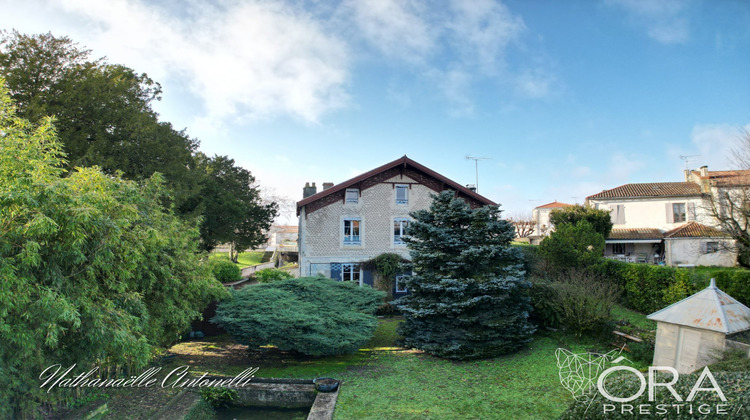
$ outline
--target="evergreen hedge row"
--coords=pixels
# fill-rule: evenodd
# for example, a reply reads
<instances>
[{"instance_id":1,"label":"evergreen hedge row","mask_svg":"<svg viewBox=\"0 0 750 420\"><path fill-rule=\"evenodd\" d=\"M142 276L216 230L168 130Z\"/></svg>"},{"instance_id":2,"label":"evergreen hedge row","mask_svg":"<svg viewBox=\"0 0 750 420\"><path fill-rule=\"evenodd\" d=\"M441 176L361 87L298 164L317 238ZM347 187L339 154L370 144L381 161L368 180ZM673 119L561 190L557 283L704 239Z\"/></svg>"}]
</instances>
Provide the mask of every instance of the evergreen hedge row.
<instances>
[{"instance_id":1,"label":"evergreen hedge row","mask_svg":"<svg viewBox=\"0 0 750 420\"><path fill-rule=\"evenodd\" d=\"M623 304L632 309L648 314L659 310L707 287L711 278L715 278L719 288L745 305L750 305L750 270L731 267L712 267L680 268L645 264L627 263L606 259L592 269L617 283L623 290Z\"/></svg>"}]
</instances>

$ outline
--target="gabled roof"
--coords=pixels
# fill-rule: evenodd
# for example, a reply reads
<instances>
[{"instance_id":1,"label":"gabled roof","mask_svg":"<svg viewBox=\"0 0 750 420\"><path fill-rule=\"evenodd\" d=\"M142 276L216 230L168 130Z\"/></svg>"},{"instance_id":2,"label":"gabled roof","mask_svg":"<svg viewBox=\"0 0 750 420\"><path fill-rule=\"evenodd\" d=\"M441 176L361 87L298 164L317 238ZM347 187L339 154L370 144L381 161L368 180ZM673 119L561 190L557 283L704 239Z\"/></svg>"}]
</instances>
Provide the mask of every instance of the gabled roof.
<instances>
[{"instance_id":1,"label":"gabled roof","mask_svg":"<svg viewBox=\"0 0 750 420\"><path fill-rule=\"evenodd\" d=\"M561 208L573 206L575 205L569 204L568 204L555 201L553 202L536 207L536 209L549 208Z\"/></svg>"},{"instance_id":2,"label":"gabled roof","mask_svg":"<svg viewBox=\"0 0 750 420\"><path fill-rule=\"evenodd\" d=\"M652 197L698 196L701 195L700 185L692 182L660 182L656 183L637 183L627 184L589 196L587 199L614 198L629 198Z\"/></svg>"},{"instance_id":3,"label":"gabled roof","mask_svg":"<svg viewBox=\"0 0 750 420\"><path fill-rule=\"evenodd\" d=\"M716 287L714 279L711 279L710 285L705 289L689 297L647 316L651 320L715 331L727 334L732 334L750 329L750 309Z\"/></svg>"},{"instance_id":4,"label":"gabled roof","mask_svg":"<svg viewBox=\"0 0 750 420\"><path fill-rule=\"evenodd\" d=\"M706 237L713 238L730 237L727 233L723 232L711 227L695 222L689 222L664 233L664 238L697 238L699 237L704 238Z\"/></svg>"},{"instance_id":5,"label":"gabled roof","mask_svg":"<svg viewBox=\"0 0 750 420\"><path fill-rule=\"evenodd\" d=\"M606 240L627 240L662 239L663 235L659 229L651 228L632 228L628 229L612 229Z\"/></svg>"},{"instance_id":6,"label":"gabled roof","mask_svg":"<svg viewBox=\"0 0 750 420\"><path fill-rule=\"evenodd\" d=\"M356 187L361 183L380 174L393 169L410 169L427 176L445 187L449 187L464 196L484 205L498 205L485 197L473 191L411 159L405 156L385 164L360 175L340 183L297 202L297 214L299 215L300 209L305 206L332 195L344 191L349 187ZM439 192L439 189L433 188L434 189Z\"/></svg>"}]
</instances>

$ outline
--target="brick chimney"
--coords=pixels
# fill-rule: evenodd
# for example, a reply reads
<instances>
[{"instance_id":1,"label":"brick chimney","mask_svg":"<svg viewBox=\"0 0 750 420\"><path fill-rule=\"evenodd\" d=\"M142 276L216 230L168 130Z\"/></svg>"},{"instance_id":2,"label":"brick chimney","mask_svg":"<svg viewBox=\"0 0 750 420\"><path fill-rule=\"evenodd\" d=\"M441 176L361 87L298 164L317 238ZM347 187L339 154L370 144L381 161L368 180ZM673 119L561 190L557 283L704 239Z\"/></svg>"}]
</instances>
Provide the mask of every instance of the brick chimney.
<instances>
[{"instance_id":1,"label":"brick chimney","mask_svg":"<svg viewBox=\"0 0 750 420\"><path fill-rule=\"evenodd\" d=\"M306 183L303 189L303 199L313 195L317 193L317 188L315 184L315 182L313 182L311 186L309 183Z\"/></svg>"},{"instance_id":2,"label":"brick chimney","mask_svg":"<svg viewBox=\"0 0 750 420\"><path fill-rule=\"evenodd\" d=\"M321 185L323 185L323 191L324 191L332 187L333 187L334 183L330 182L325 182Z\"/></svg>"}]
</instances>

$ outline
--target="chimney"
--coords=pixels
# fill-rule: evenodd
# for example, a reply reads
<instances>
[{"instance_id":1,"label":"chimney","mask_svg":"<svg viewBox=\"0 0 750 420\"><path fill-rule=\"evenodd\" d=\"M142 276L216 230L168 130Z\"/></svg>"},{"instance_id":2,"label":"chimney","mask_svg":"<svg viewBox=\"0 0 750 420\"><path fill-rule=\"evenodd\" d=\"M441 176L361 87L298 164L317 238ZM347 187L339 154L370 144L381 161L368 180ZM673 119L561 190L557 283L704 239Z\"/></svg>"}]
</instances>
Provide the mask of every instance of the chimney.
<instances>
[{"instance_id":1,"label":"chimney","mask_svg":"<svg viewBox=\"0 0 750 420\"><path fill-rule=\"evenodd\" d=\"M700 173L701 177L707 177L708 175L708 170L706 165L700 167Z\"/></svg>"},{"instance_id":2,"label":"chimney","mask_svg":"<svg viewBox=\"0 0 750 420\"><path fill-rule=\"evenodd\" d=\"M324 182L323 185L323 191L324 191L332 187L333 187L334 183L330 182Z\"/></svg>"},{"instance_id":3,"label":"chimney","mask_svg":"<svg viewBox=\"0 0 750 420\"><path fill-rule=\"evenodd\" d=\"M684 170L685 182L691 182L691 172L689 169L686 169Z\"/></svg>"},{"instance_id":4,"label":"chimney","mask_svg":"<svg viewBox=\"0 0 750 420\"><path fill-rule=\"evenodd\" d=\"M311 187L308 182L305 185L303 189L303 199L313 195L317 193L317 188L314 182L313 182Z\"/></svg>"},{"instance_id":5,"label":"chimney","mask_svg":"<svg viewBox=\"0 0 750 420\"><path fill-rule=\"evenodd\" d=\"M468 184L467 183L466 188L476 193L477 189L475 184Z\"/></svg>"}]
</instances>

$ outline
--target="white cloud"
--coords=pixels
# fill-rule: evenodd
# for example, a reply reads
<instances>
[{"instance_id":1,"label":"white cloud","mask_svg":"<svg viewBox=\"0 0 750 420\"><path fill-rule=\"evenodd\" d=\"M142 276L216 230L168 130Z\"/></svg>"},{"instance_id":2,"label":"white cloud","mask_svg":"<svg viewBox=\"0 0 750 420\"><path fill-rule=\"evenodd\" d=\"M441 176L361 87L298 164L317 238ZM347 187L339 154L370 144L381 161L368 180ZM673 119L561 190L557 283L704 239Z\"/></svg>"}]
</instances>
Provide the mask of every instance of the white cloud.
<instances>
[{"instance_id":1,"label":"white cloud","mask_svg":"<svg viewBox=\"0 0 750 420\"><path fill-rule=\"evenodd\" d=\"M522 18L512 14L504 4L490 0L452 0L451 7L453 13L447 26L453 33L452 42L457 54L464 58L464 62L486 74L494 74L503 57L504 50L512 41L517 40L526 29Z\"/></svg>"},{"instance_id":2,"label":"white cloud","mask_svg":"<svg viewBox=\"0 0 750 420\"><path fill-rule=\"evenodd\" d=\"M737 141L741 134L741 127L725 124L704 124L694 126L691 135L691 141L700 156L692 158L691 162L699 163L699 165L690 165L691 169L695 169L699 166L706 165L712 170L731 169L731 151L736 146ZM750 129L750 124L746 124L743 128Z\"/></svg>"},{"instance_id":3,"label":"white cloud","mask_svg":"<svg viewBox=\"0 0 750 420\"><path fill-rule=\"evenodd\" d=\"M373 47L378 50L388 58L414 63L422 62L434 51L439 28L433 28L427 20L429 9L426 4L418 1L407 2L395 0L350 0L342 3L340 13L341 23L346 25L348 19L353 21L360 36Z\"/></svg>"},{"instance_id":4,"label":"white cloud","mask_svg":"<svg viewBox=\"0 0 750 420\"><path fill-rule=\"evenodd\" d=\"M203 122L206 126L221 125L226 119L254 119L286 114L308 122L316 122L323 114L346 105L348 99L345 89L349 76L348 46L345 42L327 33L321 24L303 11L284 3L228 1L210 4L194 2L176 12L141 1L112 0L104 2L96 0L65 1L59 8L80 24L81 42L97 51L107 51L111 61L123 63L140 71L145 68L156 80L163 80L170 76L180 79L204 103Z\"/></svg>"},{"instance_id":5,"label":"white cloud","mask_svg":"<svg viewBox=\"0 0 750 420\"><path fill-rule=\"evenodd\" d=\"M685 43L689 38L689 20L685 15L688 2L683 0L606 0L607 4L623 9L630 14L631 19L638 25L644 27L649 37L664 44Z\"/></svg>"}]
</instances>

